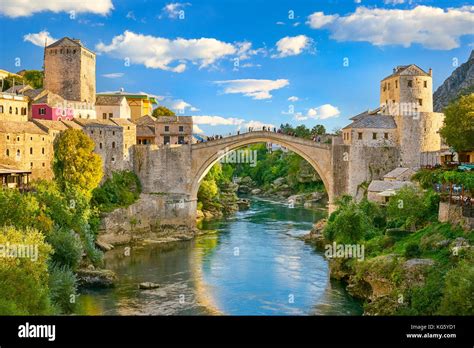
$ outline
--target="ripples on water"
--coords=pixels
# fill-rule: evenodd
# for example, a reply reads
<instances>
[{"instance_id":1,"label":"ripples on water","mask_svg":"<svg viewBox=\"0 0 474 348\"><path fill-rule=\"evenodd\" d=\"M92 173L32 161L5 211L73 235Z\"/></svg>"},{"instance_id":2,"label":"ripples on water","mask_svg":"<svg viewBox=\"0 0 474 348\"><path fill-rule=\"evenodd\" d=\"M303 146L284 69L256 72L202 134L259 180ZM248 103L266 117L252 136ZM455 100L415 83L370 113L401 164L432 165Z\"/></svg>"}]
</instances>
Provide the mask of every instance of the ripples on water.
<instances>
[{"instance_id":1,"label":"ripples on water","mask_svg":"<svg viewBox=\"0 0 474 348\"><path fill-rule=\"evenodd\" d=\"M251 209L240 212L228 219L204 222L202 228L215 231L188 242L174 243L170 245L153 245L140 248L132 248L131 256L125 256L122 249L114 250L106 254L106 267L116 271L120 280L118 288L83 293L80 297L79 312L83 314L158 315L216 314L243 315L305 315L309 314L324 315L359 315L362 311L359 304L348 296L340 283L329 280L327 263L320 252L297 238L310 230L313 222L321 218L324 212L298 208L289 209L285 204L253 199ZM162 284L160 288L146 291L138 290L137 284L146 281Z\"/></svg>"}]
</instances>

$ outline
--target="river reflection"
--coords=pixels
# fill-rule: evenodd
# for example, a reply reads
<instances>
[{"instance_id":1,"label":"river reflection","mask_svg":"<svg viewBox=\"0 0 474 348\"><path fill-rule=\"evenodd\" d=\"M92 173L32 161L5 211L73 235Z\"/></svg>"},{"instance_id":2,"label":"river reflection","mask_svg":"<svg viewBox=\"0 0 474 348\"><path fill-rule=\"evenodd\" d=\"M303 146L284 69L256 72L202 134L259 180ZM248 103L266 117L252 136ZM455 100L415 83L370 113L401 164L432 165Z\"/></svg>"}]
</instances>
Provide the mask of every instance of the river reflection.
<instances>
[{"instance_id":1,"label":"river reflection","mask_svg":"<svg viewBox=\"0 0 474 348\"><path fill-rule=\"evenodd\" d=\"M251 209L241 212L228 219L204 222L201 228L213 231L192 241L161 245L157 244L131 248L130 256L126 256L122 247L106 253L106 267L116 272L120 279L117 288L83 292L79 298L78 313L92 315L203 315L216 314L239 315L305 315L309 314L358 315L362 313L360 305L346 294L341 284L329 280L327 263L321 254L297 238L310 230L313 221L320 219L325 213L301 208L290 209L286 205L260 200L253 200ZM138 283L148 281L161 284L161 288L150 290L138 290Z\"/></svg>"}]
</instances>

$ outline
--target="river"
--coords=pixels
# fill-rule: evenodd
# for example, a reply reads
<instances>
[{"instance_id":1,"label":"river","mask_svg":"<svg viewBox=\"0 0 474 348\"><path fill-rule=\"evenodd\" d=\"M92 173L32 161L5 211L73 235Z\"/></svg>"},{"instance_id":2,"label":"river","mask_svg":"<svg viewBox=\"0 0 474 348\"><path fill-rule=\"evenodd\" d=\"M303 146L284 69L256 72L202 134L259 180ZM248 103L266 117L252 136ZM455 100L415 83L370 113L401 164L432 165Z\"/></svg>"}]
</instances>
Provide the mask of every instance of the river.
<instances>
[{"instance_id":1,"label":"river","mask_svg":"<svg viewBox=\"0 0 474 348\"><path fill-rule=\"evenodd\" d=\"M156 244L131 247L128 254L126 247L116 248L105 255L105 267L116 272L119 278L118 286L112 289L83 290L79 296L77 314L94 315L203 315L214 314L239 315L362 315L362 306L346 293L341 283L329 279L328 265L322 254L298 238L310 230L313 222L321 218L325 212L301 207L289 208L286 204L257 199L252 199L251 209L237 213L230 218L203 222L201 228L210 232L191 241L168 244ZM145 281L159 283L161 287L151 290L139 290L137 284Z\"/></svg>"}]
</instances>

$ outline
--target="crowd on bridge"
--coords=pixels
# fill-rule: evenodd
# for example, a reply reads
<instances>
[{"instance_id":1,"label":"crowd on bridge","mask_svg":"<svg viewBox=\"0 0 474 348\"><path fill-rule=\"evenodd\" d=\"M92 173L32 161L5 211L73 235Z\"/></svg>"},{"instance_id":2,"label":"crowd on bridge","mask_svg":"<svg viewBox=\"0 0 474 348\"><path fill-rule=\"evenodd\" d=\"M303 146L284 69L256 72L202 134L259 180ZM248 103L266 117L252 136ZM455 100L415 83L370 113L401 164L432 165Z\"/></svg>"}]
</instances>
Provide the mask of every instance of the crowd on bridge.
<instances>
[{"instance_id":1,"label":"crowd on bridge","mask_svg":"<svg viewBox=\"0 0 474 348\"><path fill-rule=\"evenodd\" d=\"M279 134L287 135L295 137L299 136L294 132L282 130L281 128L272 127L268 126L263 126L262 128L248 127L248 132L246 133L254 132L258 131L271 132ZM197 139L197 143L201 143L211 141L223 139L225 137L222 135L215 135L211 136L206 136L201 139ZM316 142L321 143L321 137L320 135L316 135L311 138L312 141ZM226 136L229 137L235 135L239 135L241 134L240 130L239 130L234 134L230 133ZM241 133L245 134L245 132Z\"/></svg>"}]
</instances>

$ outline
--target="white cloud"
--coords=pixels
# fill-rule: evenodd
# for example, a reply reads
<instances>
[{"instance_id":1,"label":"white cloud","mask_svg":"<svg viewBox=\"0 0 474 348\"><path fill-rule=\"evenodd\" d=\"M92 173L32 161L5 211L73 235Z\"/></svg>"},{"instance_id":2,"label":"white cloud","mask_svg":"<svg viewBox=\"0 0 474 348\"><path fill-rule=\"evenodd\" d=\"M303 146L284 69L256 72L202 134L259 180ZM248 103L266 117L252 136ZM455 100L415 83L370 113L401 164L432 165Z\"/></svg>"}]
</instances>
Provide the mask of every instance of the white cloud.
<instances>
[{"instance_id":1,"label":"white cloud","mask_svg":"<svg viewBox=\"0 0 474 348\"><path fill-rule=\"evenodd\" d=\"M322 28L322 27L327 25L335 21L338 17L338 15L326 15L322 12L315 12L308 17L308 21L306 22L311 28L316 29Z\"/></svg>"},{"instance_id":2,"label":"white cloud","mask_svg":"<svg viewBox=\"0 0 474 348\"><path fill-rule=\"evenodd\" d=\"M225 118L221 116L217 116L215 115L211 116L205 115L202 115L198 116L192 116L193 118L193 123L196 124L214 126L221 126L226 125L224 126L233 125L239 126L243 124L244 124L245 120L244 119L236 118Z\"/></svg>"},{"instance_id":3,"label":"white cloud","mask_svg":"<svg viewBox=\"0 0 474 348\"><path fill-rule=\"evenodd\" d=\"M115 78L119 78L124 76L124 73L110 73L106 74L102 74L102 76L106 78L110 78L114 79Z\"/></svg>"},{"instance_id":4,"label":"white cloud","mask_svg":"<svg viewBox=\"0 0 474 348\"><path fill-rule=\"evenodd\" d=\"M250 121L245 123L243 126L244 129L247 128L251 127L255 129L256 130L261 129L264 127L262 126L273 128L276 126L270 123L263 123L259 121L252 120ZM241 128L243 127L239 127L239 129Z\"/></svg>"},{"instance_id":5,"label":"white cloud","mask_svg":"<svg viewBox=\"0 0 474 348\"><path fill-rule=\"evenodd\" d=\"M300 99L296 96L290 96L288 99L288 101L295 102L299 100Z\"/></svg>"},{"instance_id":6,"label":"white cloud","mask_svg":"<svg viewBox=\"0 0 474 348\"><path fill-rule=\"evenodd\" d=\"M129 11L126 16L127 19L130 19L136 21L136 17L133 11Z\"/></svg>"},{"instance_id":7,"label":"white cloud","mask_svg":"<svg viewBox=\"0 0 474 348\"><path fill-rule=\"evenodd\" d=\"M178 113L183 113L187 111L188 110L192 112L200 111L199 110L199 109L195 107L181 99L177 99L179 100L172 100L169 105L170 105L170 108L174 110L180 112Z\"/></svg>"},{"instance_id":8,"label":"white cloud","mask_svg":"<svg viewBox=\"0 0 474 348\"><path fill-rule=\"evenodd\" d=\"M272 80L258 79L241 79L239 80L215 81L214 83L225 86L224 93L227 94L242 94L257 100L266 99L271 99L272 95L269 93L273 90L277 90L289 85L289 81L285 79Z\"/></svg>"},{"instance_id":9,"label":"white cloud","mask_svg":"<svg viewBox=\"0 0 474 348\"><path fill-rule=\"evenodd\" d=\"M397 5L398 4L403 4L404 2L404 0L384 0L384 3L387 4Z\"/></svg>"},{"instance_id":10,"label":"white cloud","mask_svg":"<svg viewBox=\"0 0 474 348\"><path fill-rule=\"evenodd\" d=\"M178 38L174 40L148 35L138 34L126 30L122 35L115 36L109 45L102 43L96 44L96 50L102 53L106 53L116 58L125 59L129 59L131 63L144 65L148 68L160 69L180 73L184 71L187 67L188 62L197 65L201 68L207 67L222 58L236 53L237 49L234 45L211 38L189 39Z\"/></svg>"},{"instance_id":11,"label":"white cloud","mask_svg":"<svg viewBox=\"0 0 474 348\"><path fill-rule=\"evenodd\" d=\"M111 0L91 0L69 1L47 0L2 0L2 4L0 7L0 13L13 18L25 16L29 16L35 13L49 11L57 13L74 11L76 13L93 13L102 15L106 15L114 8Z\"/></svg>"},{"instance_id":12,"label":"white cloud","mask_svg":"<svg viewBox=\"0 0 474 348\"><path fill-rule=\"evenodd\" d=\"M309 49L313 41L308 37L304 35L299 35L294 37L285 37L281 39L276 43L276 47L278 54L272 55L272 58L280 58L297 55L301 54L303 51Z\"/></svg>"},{"instance_id":13,"label":"white cloud","mask_svg":"<svg viewBox=\"0 0 474 348\"><path fill-rule=\"evenodd\" d=\"M285 25L285 23L281 21L276 22L277 25Z\"/></svg>"},{"instance_id":14,"label":"white cloud","mask_svg":"<svg viewBox=\"0 0 474 348\"><path fill-rule=\"evenodd\" d=\"M326 119L337 117L341 114L338 108L329 104L325 104L318 107L308 109L307 113L303 114L300 112L294 114L294 119L300 121L311 119L325 120ZM284 114L288 114L286 111Z\"/></svg>"},{"instance_id":15,"label":"white cloud","mask_svg":"<svg viewBox=\"0 0 474 348\"><path fill-rule=\"evenodd\" d=\"M327 28L331 33L331 38L340 41L365 41L377 46L390 45L400 45L407 47L417 43L428 49L449 50L460 46L460 36L474 34L474 6L467 6L445 9L426 6L418 6L412 9L389 9L358 7L355 12L344 16L326 15L322 12L316 12L309 16L307 24L313 29Z\"/></svg>"},{"instance_id":16,"label":"white cloud","mask_svg":"<svg viewBox=\"0 0 474 348\"><path fill-rule=\"evenodd\" d=\"M199 127L197 124L193 124L193 133L196 134L201 134L205 132L200 128Z\"/></svg>"},{"instance_id":17,"label":"white cloud","mask_svg":"<svg viewBox=\"0 0 474 348\"><path fill-rule=\"evenodd\" d=\"M164 6L162 10L168 17L168 18L175 19L179 17L182 12L180 11L184 11L184 8L192 5L189 3L180 3L176 2L178 3L170 3Z\"/></svg>"},{"instance_id":18,"label":"white cloud","mask_svg":"<svg viewBox=\"0 0 474 348\"><path fill-rule=\"evenodd\" d=\"M38 33L30 33L23 36L24 41L28 41L32 43L37 46L44 47L46 42L47 45L53 44L52 43L58 40L54 38L53 38L48 31L44 30Z\"/></svg>"}]
</instances>

